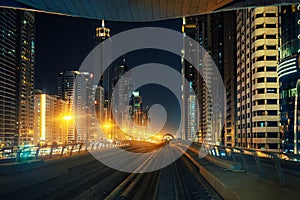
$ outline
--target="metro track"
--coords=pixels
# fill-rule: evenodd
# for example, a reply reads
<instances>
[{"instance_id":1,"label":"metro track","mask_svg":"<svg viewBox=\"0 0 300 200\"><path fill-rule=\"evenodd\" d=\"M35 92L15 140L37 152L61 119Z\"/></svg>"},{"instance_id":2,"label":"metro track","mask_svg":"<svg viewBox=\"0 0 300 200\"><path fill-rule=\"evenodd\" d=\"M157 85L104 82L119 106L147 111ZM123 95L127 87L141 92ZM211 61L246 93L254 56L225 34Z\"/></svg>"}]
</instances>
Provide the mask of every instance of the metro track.
<instances>
[{"instance_id":1,"label":"metro track","mask_svg":"<svg viewBox=\"0 0 300 200\"><path fill-rule=\"evenodd\" d=\"M135 170L135 172L144 172L146 173L128 173L119 171L106 166L95 159L89 160L83 164L68 168L66 173L46 181L0 196L0 199L50 199L74 199L78 200L122 199L142 199L144 200L161 199L165 200L170 199L222 199L200 174L196 167L187 156L183 155L169 165L161 169L155 171L145 172L153 162L154 159L158 163L163 162L164 156L157 156L163 149L167 156L171 156L175 160L175 154L180 153L178 147L165 144L165 148L161 148L162 145L150 146L146 147L136 145L132 146L122 147L124 150L137 153L149 153L148 155ZM122 161L125 165L132 166L134 160L130 160L121 156L116 153L105 150L105 156L115 156L116 160Z\"/></svg>"}]
</instances>

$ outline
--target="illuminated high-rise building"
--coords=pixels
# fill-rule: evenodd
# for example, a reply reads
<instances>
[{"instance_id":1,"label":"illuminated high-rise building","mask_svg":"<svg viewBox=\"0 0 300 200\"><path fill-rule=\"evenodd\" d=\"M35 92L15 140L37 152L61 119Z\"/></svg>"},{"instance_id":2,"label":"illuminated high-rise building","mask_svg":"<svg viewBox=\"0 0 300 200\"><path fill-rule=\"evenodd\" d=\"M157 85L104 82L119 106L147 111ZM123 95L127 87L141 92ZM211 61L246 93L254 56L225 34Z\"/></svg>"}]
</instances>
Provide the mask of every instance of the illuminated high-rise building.
<instances>
[{"instance_id":1,"label":"illuminated high-rise building","mask_svg":"<svg viewBox=\"0 0 300 200\"><path fill-rule=\"evenodd\" d=\"M115 67L114 71L113 82L113 86L114 92L112 95L113 102L112 103L113 107L113 112L114 120L118 122L118 124L122 130L128 131L130 128L129 103L131 95L133 91L133 80L130 74L130 72L128 72L128 68L125 63L125 59L124 57L123 62L120 66ZM117 86L118 83L118 88Z\"/></svg>"},{"instance_id":2,"label":"illuminated high-rise building","mask_svg":"<svg viewBox=\"0 0 300 200\"><path fill-rule=\"evenodd\" d=\"M67 143L67 130L68 122L64 120L67 109L67 101L62 100L61 98L55 95L50 95L42 93L43 92L39 90L35 90L34 113L34 144L36 145L41 144L39 145L48 144L63 144Z\"/></svg>"},{"instance_id":3,"label":"illuminated high-rise building","mask_svg":"<svg viewBox=\"0 0 300 200\"><path fill-rule=\"evenodd\" d=\"M190 85L190 94L188 95L187 106L187 127L186 140L195 141L196 139L198 128L198 112L197 97L196 95L192 93L192 85Z\"/></svg>"},{"instance_id":4,"label":"illuminated high-rise building","mask_svg":"<svg viewBox=\"0 0 300 200\"><path fill-rule=\"evenodd\" d=\"M223 97L212 89L213 85L217 78L213 73L213 67L217 67L222 78L225 70L229 72L234 70L235 65L234 62L235 58L230 53L234 52L232 37L234 37L234 33L226 27L234 28L233 18L234 19L233 12L227 12L225 13L218 13L184 18L182 27L184 35L186 35L192 38L200 44L201 48L203 48L207 51L202 51L191 44L184 44L184 58L182 67L183 81L183 93L182 102L183 126L182 128L183 138L191 134L187 128L190 126L188 120L189 116L188 112L189 108L190 90L192 86L196 94L199 106L198 126L198 133L197 133L199 142L208 142L214 144L225 144L230 145L234 144L234 123L227 123L227 121L234 121L235 112L234 103L234 92L227 96L233 104L227 104L226 112L226 116L221 115L221 110L224 106L221 101ZM234 82L234 74L228 74L224 79L226 90L231 90L231 86ZM222 118L225 118L225 124L228 125L228 129L233 129L224 137L224 128L222 123ZM193 66L189 65L193 62L197 62L202 73L196 72ZM219 102L212 102L210 91L215 92L214 96L221 100ZM190 59L197 59L194 61Z\"/></svg>"},{"instance_id":5,"label":"illuminated high-rise building","mask_svg":"<svg viewBox=\"0 0 300 200\"><path fill-rule=\"evenodd\" d=\"M95 97L94 101L95 107L96 116L99 123L101 123L105 116L104 109L104 88L100 85L96 85L94 90L95 90Z\"/></svg>"},{"instance_id":6,"label":"illuminated high-rise building","mask_svg":"<svg viewBox=\"0 0 300 200\"><path fill-rule=\"evenodd\" d=\"M35 45L34 41L35 37L35 20L34 13L30 12L11 9L6 9L0 8L0 15L0 79L2 82L0 86L0 145L9 146L16 145L31 144L33 141L33 121L34 87L34 72L35 50Z\"/></svg>"},{"instance_id":7,"label":"illuminated high-rise building","mask_svg":"<svg viewBox=\"0 0 300 200\"><path fill-rule=\"evenodd\" d=\"M230 147L236 146L236 111L237 99L236 86L237 88L236 81L236 77L237 73L236 64L236 23L234 19L236 18L236 14L233 10L232 12L226 12L223 14L224 18L223 22L225 23L223 27L224 27L224 39L223 43L224 51L223 59L224 67L224 84L226 92L226 111L224 129L224 146L232 146Z\"/></svg>"},{"instance_id":8,"label":"illuminated high-rise building","mask_svg":"<svg viewBox=\"0 0 300 200\"><path fill-rule=\"evenodd\" d=\"M95 115L94 108L95 96L93 96L93 89L92 84L93 74L88 72L71 71L67 71L59 73L58 84L58 94L61 98L67 102L67 111L64 116L69 116L73 119L68 121L68 143L77 142L85 142L90 141L95 139L95 135L96 134L94 127L98 124L93 116Z\"/></svg>"},{"instance_id":9,"label":"illuminated high-rise building","mask_svg":"<svg viewBox=\"0 0 300 200\"><path fill-rule=\"evenodd\" d=\"M143 138L147 137L147 132L149 132L151 128L150 125L150 120L151 120L149 115L148 112L149 107L148 106L144 109L142 105L142 98L139 91L133 91L130 98L129 103L129 113L132 120L130 120L129 125L130 125L129 130L126 131L129 133L133 133L132 137L137 138Z\"/></svg>"},{"instance_id":10,"label":"illuminated high-rise building","mask_svg":"<svg viewBox=\"0 0 300 200\"><path fill-rule=\"evenodd\" d=\"M285 152L292 152L299 155L300 141L300 129L299 125L300 115L300 98L299 94L300 90L300 69L299 71L300 63L300 4L296 5L288 6L282 6L280 10L281 12L281 38L280 57L280 61L277 69L280 85L280 108L281 118L280 116L282 139L282 147Z\"/></svg>"},{"instance_id":11,"label":"illuminated high-rise building","mask_svg":"<svg viewBox=\"0 0 300 200\"><path fill-rule=\"evenodd\" d=\"M182 106L181 110L182 120L181 134L176 137L178 137L183 139L186 140L190 134L188 131L189 123L188 119L189 117L189 102L188 102L190 95L190 88L195 89L196 73L194 68L189 63L195 61L191 59L196 59L198 58L196 54L193 54L193 52L197 53L199 51L195 50L195 47L190 44L188 44L184 43L182 53L183 51L182 60L182 66L181 70L182 76ZM199 33L197 25L197 19L192 17L190 18L183 18L183 22L182 29L184 36L184 37L188 36L194 39L199 37ZM188 58L186 55L188 54L192 56Z\"/></svg>"},{"instance_id":12,"label":"illuminated high-rise building","mask_svg":"<svg viewBox=\"0 0 300 200\"><path fill-rule=\"evenodd\" d=\"M269 151L278 151L280 147L279 116L279 85L278 76L276 72L278 59L279 35L279 7L262 7L236 11L237 35L237 123L237 146L247 148L261 149Z\"/></svg>"},{"instance_id":13,"label":"illuminated high-rise building","mask_svg":"<svg viewBox=\"0 0 300 200\"><path fill-rule=\"evenodd\" d=\"M80 72L76 71L76 78L74 86L74 100L73 109L74 119L76 131L76 142L89 142L94 140L96 134L94 128L93 128L95 124L94 119L97 120L94 117L94 99L92 89L92 84L93 74L86 72Z\"/></svg>"},{"instance_id":14,"label":"illuminated high-rise building","mask_svg":"<svg viewBox=\"0 0 300 200\"><path fill-rule=\"evenodd\" d=\"M64 116L70 116L70 118L74 119L73 107L74 105L74 97L75 81L77 72L75 71L66 71L64 72L60 72L58 78L58 95L61 99L66 101L67 103L67 111ZM68 138L68 143L71 143L76 141L76 131L75 127L74 120L69 120L68 125L68 134L67 132Z\"/></svg>"},{"instance_id":15,"label":"illuminated high-rise building","mask_svg":"<svg viewBox=\"0 0 300 200\"><path fill-rule=\"evenodd\" d=\"M108 49L108 48L103 42L110 37L110 29L105 27L105 23L103 19L102 22L102 26L96 28L96 35L94 39L95 41L95 46L100 45L102 47L97 49L99 50L96 54L100 62L100 72L102 75L100 78L99 85L103 87L105 91L105 100L107 100L110 98L112 91L111 89L113 80L111 79L113 72L112 68L111 67L103 71L103 69L109 58L111 49ZM107 106L109 105L104 105Z\"/></svg>"}]
</instances>

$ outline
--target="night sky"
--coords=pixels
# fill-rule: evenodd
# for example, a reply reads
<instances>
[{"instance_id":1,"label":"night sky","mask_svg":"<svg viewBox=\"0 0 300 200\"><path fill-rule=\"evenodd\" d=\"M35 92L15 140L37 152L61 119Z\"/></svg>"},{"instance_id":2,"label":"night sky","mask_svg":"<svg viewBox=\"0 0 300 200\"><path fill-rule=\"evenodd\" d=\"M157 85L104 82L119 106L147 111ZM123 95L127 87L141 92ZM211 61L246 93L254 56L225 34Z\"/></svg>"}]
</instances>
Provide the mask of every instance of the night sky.
<instances>
[{"instance_id":1,"label":"night sky","mask_svg":"<svg viewBox=\"0 0 300 200\"><path fill-rule=\"evenodd\" d=\"M59 72L67 70L75 70L79 68L83 60L94 47L95 28L101 26L101 21L74 17L70 17L46 14L36 13L36 59L35 82L35 88L40 89L47 93L56 94L57 86L57 79ZM155 22L139 23L117 22L105 21L105 26L111 29L111 36L120 32L130 29L147 26L151 26L164 27L176 30L181 31L181 19L173 19L175 20L170 20ZM155 59L161 63L165 63L172 67L179 69L180 67L180 58L173 57L171 60L170 57L162 56L158 59L150 55L152 54L144 55L140 52L135 52L138 53L130 57L126 57L127 63L130 67L136 66L140 64L146 63Z\"/></svg>"},{"instance_id":2,"label":"night sky","mask_svg":"<svg viewBox=\"0 0 300 200\"><path fill-rule=\"evenodd\" d=\"M36 57L35 80L35 89L42 89L45 94L57 94L57 79L59 72L70 70L78 70L84 59L93 48L94 44L95 28L101 26L101 21L74 17L70 17L46 14L36 13ZM174 95L165 88L154 85L148 85L139 89L143 99L143 106L156 104L158 103L164 106L168 114L167 124L166 128L168 132L178 128L180 117L180 107ZM162 52L142 50L133 52L126 55L126 63L129 68L148 63L160 63L174 68L179 71L181 66L179 57L167 52ZM111 36L120 32L130 29L149 26L162 27L180 31L182 22L181 19L174 19L165 21L141 23L116 22L105 21L105 26L111 30Z\"/></svg>"}]
</instances>

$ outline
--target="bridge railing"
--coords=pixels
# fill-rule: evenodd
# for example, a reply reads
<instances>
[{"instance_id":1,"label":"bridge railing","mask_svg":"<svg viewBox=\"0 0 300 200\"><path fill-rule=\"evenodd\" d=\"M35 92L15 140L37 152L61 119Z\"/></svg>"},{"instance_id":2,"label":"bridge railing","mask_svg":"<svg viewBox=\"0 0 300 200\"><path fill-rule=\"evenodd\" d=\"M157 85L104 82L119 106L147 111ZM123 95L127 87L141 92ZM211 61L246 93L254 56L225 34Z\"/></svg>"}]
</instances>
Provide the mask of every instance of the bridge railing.
<instances>
[{"instance_id":1,"label":"bridge railing","mask_svg":"<svg viewBox=\"0 0 300 200\"><path fill-rule=\"evenodd\" d=\"M299 179L300 175L296 173L293 173L294 176L290 176L292 170L297 172L296 168L300 169L299 168L300 164L300 157L296 155L291 155L279 152L262 151L258 150L245 148L231 147L216 145L195 143L198 147L202 146L204 151L208 153L209 155L223 159L241 163L243 169L246 171L257 174L261 178L265 178L273 180L279 182L282 187L286 187L287 183L291 179L295 178L296 175Z\"/></svg>"},{"instance_id":2,"label":"bridge railing","mask_svg":"<svg viewBox=\"0 0 300 200\"><path fill-rule=\"evenodd\" d=\"M0 149L0 163L15 162L38 159L48 159L60 157L70 156L84 152L91 151L95 151L100 150L106 148L111 148L126 145L126 143L118 142L114 143L108 142L94 142L92 143L86 143L88 144L81 143L61 145L56 145L34 146L21 146L5 147Z\"/></svg>"}]
</instances>

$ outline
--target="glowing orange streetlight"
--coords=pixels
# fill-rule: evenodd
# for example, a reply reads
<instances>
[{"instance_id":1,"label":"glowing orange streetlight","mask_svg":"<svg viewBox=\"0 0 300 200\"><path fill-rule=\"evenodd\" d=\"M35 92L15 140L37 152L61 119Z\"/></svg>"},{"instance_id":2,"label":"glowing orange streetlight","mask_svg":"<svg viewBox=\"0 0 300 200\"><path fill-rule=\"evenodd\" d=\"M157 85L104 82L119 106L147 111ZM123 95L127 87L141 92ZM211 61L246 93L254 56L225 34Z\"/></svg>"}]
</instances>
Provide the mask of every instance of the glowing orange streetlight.
<instances>
[{"instance_id":1,"label":"glowing orange streetlight","mask_svg":"<svg viewBox=\"0 0 300 200\"><path fill-rule=\"evenodd\" d=\"M110 129L112 126L112 124L108 122L106 123L102 126L106 129Z\"/></svg>"},{"instance_id":2,"label":"glowing orange streetlight","mask_svg":"<svg viewBox=\"0 0 300 200\"><path fill-rule=\"evenodd\" d=\"M64 120L68 121L72 120L72 116L68 115L69 116L64 116Z\"/></svg>"},{"instance_id":3,"label":"glowing orange streetlight","mask_svg":"<svg viewBox=\"0 0 300 200\"><path fill-rule=\"evenodd\" d=\"M72 120L72 116L70 115L66 115L68 116L64 116L63 119L66 121L67 129L66 133L67 131L67 137L68 139L69 131L69 121Z\"/></svg>"}]
</instances>

